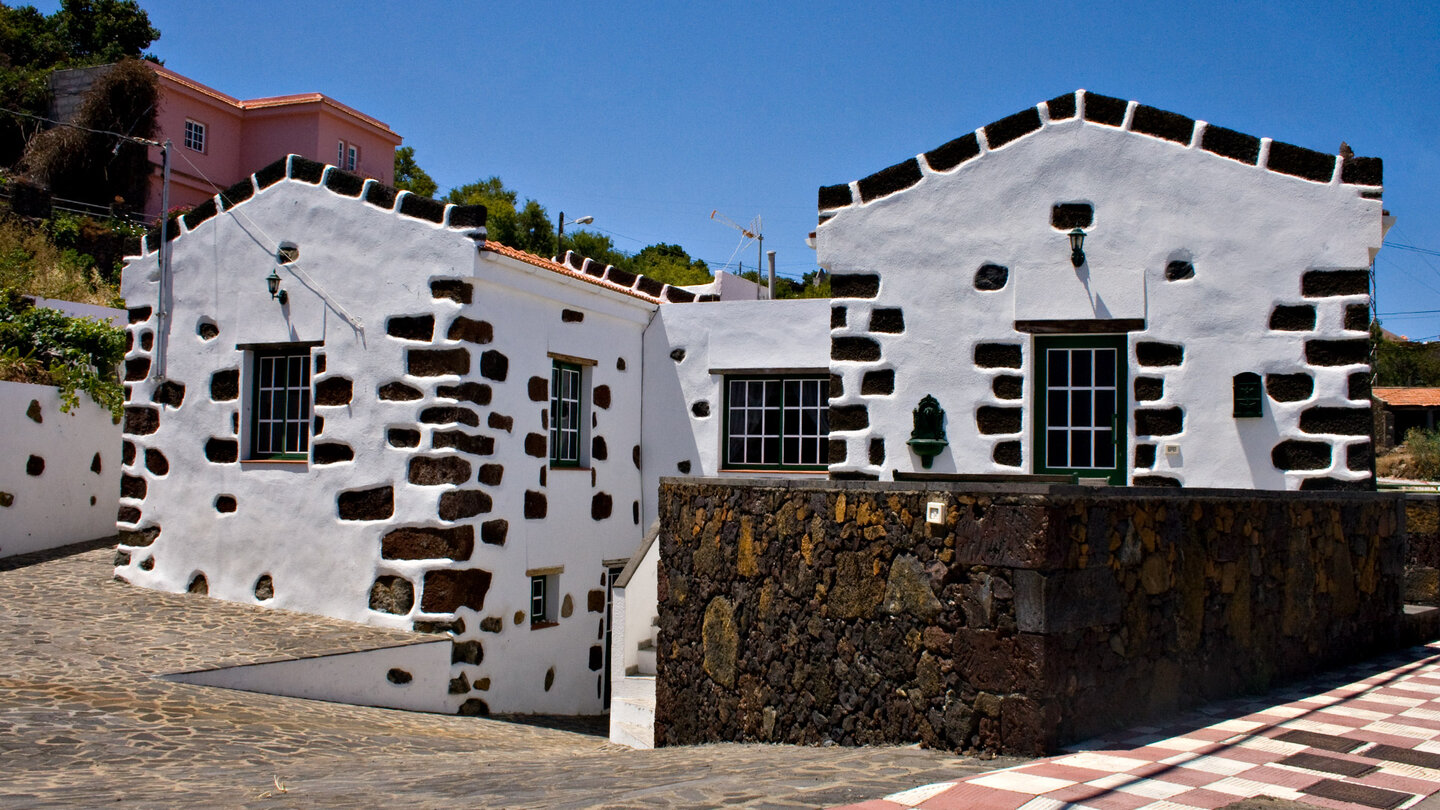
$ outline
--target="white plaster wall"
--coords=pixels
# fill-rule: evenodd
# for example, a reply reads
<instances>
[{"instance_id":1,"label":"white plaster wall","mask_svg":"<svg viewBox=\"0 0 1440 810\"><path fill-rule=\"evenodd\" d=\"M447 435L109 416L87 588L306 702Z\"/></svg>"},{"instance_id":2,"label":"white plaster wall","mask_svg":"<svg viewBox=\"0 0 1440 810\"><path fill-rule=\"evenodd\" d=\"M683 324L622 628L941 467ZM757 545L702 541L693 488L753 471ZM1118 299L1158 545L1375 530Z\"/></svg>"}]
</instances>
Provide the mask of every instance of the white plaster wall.
<instances>
[{"instance_id":1,"label":"white plaster wall","mask_svg":"<svg viewBox=\"0 0 1440 810\"><path fill-rule=\"evenodd\" d=\"M447 641L402 646L167 675L164 680L245 691L366 706L429 712L449 712L450 708L446 699L451 644ZM387 677L392 669L401 670L412 679L398 684Z\"/></svg>"},{"instance_id":2,"label":"white plaster wall","mask_svg":"<svg viewBox=\"0 0 1440 810\"><path fill-rule=\"evenodd\" d=\"M840 210L817 229L818 263L837 274L879 273L879 297L833 301L848 308L848 324L832 335L867 335L881 343L879 363L835 362L831 370L844 378L845 395L833 405L868 405L870 429L831 435L848 440L848 462L831 469L878 474L922 468L905 444L919 399L933 393L947 412L948 448L934 461L934 472L997 473L1031 471L1033 339L1013 328L1017 319L1146 318L1146 330L1130 333L1129 377L1158 371L1165 379L1165 398L1147 406L1185 408L1184 433L1158 442L1182 447L1172 467L1161 449L1156 469L1191 486L1293 488L1310 475L1357 481L1369 474L1346 470L1345 451L1337 447L1332 469L1288 474L1274 469L1269 452L1279 438L1317 438L1298 432L1298 411L1315 405L1348 405L1347 376L1366 367L1309 368L1304 361L1305 339L1365 336L1340 327L1345 304L1368 303L1366 296L1302 300L1300 278L1307 269L1364 269L1381 239L1381 201L1362 198L1360 186L1313 182L1246 165L1211 153L1189 146L1083 121L1079 114L1005 145L979 155L948 172L933 172L921 157L923 180L900 193ZM1231 417L1231 378L1243 371L1315 374L1315 395L1304 403L1277 403L1267 398L1263 419L1237 420ZM976 369L973 348L984 341L1023 345L1025 388L1023 401L998 401L989 387L997 371ZM1088 262L1078 270L1072 266L1066 233L1050 227L1051 206L1061 202L1090 202L1096 213L1084 244ZM1024 404L1022 432L1009 437L981 436L976 428L976 406ZM1139 339L1183 343L1185 363L1180 369L1139 369L1132 348ZM1317 328L1312 332L1272 332L1266 327L1274 304L1317 303ZM902 307L906 321L903 335L871 334L865 328L874 307ZM858 394L865 370L895 368L897 388L891 397ZM987 262L1010 268L1009 283L999 291L977 292L973 274ZM1022 469L992 462L992 448L1002 438L1019 439L1025 451ZM1193 262L1193 280L1166 282L1163 270L1173 259ZM866 461L868 440L875 435L886 438L885 464L873 467ZM1136 442L1131 418L1127 461ZM1261 166L1270 142L1262 141Z\"/></svg>"},{"instance_id":3,"label":"white plaster wall","mask_svg":"<svg viewBox=\"0 0 1440 810\"><path fill-rule=\"evenodd\" d=\"M114 535L120 475L120 429L109 413L81 392L77 406L62 414L58 388L13 382L0 382L0 436L4 436L3 464L0 468L0 558ZM43 471L37 477L26 473L32 455L44 459ZM38 405L41 422L37 423L27 415L33 403ZM99 471L91 469L98 455Z\"/></svg>"},{"instance_id":4,"label":"white plaster wall","mask_svg":"<svg viewBox=\"0 0 1440 810\"><path fill-rule=\"evenodd\" d=\"M463 621L456 640L480 642L484 657L478 665L454 664L451 677L464 674L475 690L442 698L455 710L467 699L482 699L493 712L598 713L602 672L587 665L602 614L587 611L587 593L599 585L603 560L626 556L642 536L633 512L641 494L631 448L639 443L641 333L656 305L485 251L459 230L404 216L299 181L281 181L173 241L173 310L165 376L187 386L181 407L162 407L158 432L125 437L136 445L135 462L125 471L146 481L145 499L122 501L141 510L139 522L121 525L124 537L156 525L164 527L151 546L132 546L133 562L116 572L140 586L181 592L198 571L206 575L210 596L256 604L255 583L263 573L274 578L274 596L263 605L402 629L418 621ZM314 380L345 376L354 382L348 405L314 407L325 428L311 443L342 442L354 449L354 460L335 464L210 463L203 452L208 438L238 439L243 460L247 444L250 374L239 344L322 340L327 370ZM527 383L532 375L550 379L550 351L594 359L590 382L611 387L611 408L594 408L592 431L607 438L609 457L584 470L540 476L548 459L526 455L525 436L541 433L548 399L530 400ZM382 537L399 527L446 527L473 524L476 547L468 560L382 560ZM426 571L477 568L493 574L481 608L434 614L422 612ZM529 609L529 569L560 566L558 601L569 594L574 612L551 628L535 631L512 615ZM394 515L377 521L341 521L337 513L337 492L394 486ZM464 485L423 486L408 483L408 464L415 457L465 457L473 471ZM409 349L468 349L469 374L422 378L407 373ZM395 575L414 582L415 606L402 616L369 609L369 594L376 577ZM150 253L127 266L122 289L131 308L157 305L156 256ZM436 518L440 494L453 489L484 490L492 499L491 511L450 523ZM431 447L434 432L452 430L494 438L494 452L484 457ZM387 317L428 314L436 318L433 341L403 340L386 334ZM495 339L484 345L446 338L449 325L459 315L492 324ZM491 404L480 406L437 396L437 386L463 382L490 385ZM456 405L477 414L479 426L420 424L422 409ZM212 372L241 368L240 399L215 403L209 395ZM430 282L438 277L472 284L472 304L432 296ZM380 401L377 388L395 380L423 391L419 401ZM480 376L481 354L499 350L509 361L504 381ZM543 521L524 518L525 490L545 493L549 508ZM480 525L498 518L510 524L503 546L482 543ZM419 448L391 447L386 432L395 427L420 430ZM144 449L161 449L171 466L166 476L145 470ZM281 276L289 305L272 302L263 279L274 268ZM610 518L591 519L592 495L602 490L614 499ZM504 465L499 486L481 486L474 477L482 464ZM272 255L282 240L299 246L299 262L277 266ZM149 406L156 382L134 380L131 405ZM237 499L237 511L221 515L213 506L221 493ZM219 337L206 341L196 333L203 318L218 325ZM138 333L161 328L154 312L130 328ZM582 311L583 323L563 323L561 309ZM490 415L513 418L510 430L495 428ZM131 358L156 356L137 341ZM552 666L556 674L548 691L543 685Z\"/></svg>"},{"instance_id":5,"label":"white plaster wall","mask_svg":"<svg viewBox=\"0 0 1440 810\"><path fill-rule=\"evenodd\" d=\"M728 372L799 371L822 372L829 367L828 321L831 301L825 299L787 299L661 305L659 315L645 332L644 428L643 459L645 501L643 523L646 527L659 515L655 500L660 477L675 475L714 475L722 472L723 375ZM709 404L708 416L696 416L693 407L701 401ZM681 348L686 353L678 363L670 355ZM753 478L757 471L749 470L743 474ZM679 465L689 461L688 473Z\"/></svg>"}]
</instances>

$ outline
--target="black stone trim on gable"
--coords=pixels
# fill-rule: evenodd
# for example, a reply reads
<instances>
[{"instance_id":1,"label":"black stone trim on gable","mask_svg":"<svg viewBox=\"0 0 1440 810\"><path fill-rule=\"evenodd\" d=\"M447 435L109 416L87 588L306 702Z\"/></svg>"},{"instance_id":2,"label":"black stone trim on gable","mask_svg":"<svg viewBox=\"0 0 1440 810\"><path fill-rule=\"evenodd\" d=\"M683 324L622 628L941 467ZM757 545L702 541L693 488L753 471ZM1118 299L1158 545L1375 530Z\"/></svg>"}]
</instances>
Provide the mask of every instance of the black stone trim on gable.
<instances>
[{"instance_id":1,"label":"black stone trim on gable","mask_svg":"<svg viewBox=\"0 0 1440 810\"><path fill-rule=\"evenodd\" d=\"M320 184L324 173L325 164L297 155L291 155L287 174L290 178L313 184Z\"/></svg>"},{"instance_id":2,"label":"black stone trim on gable","mask_svg":"<svg viewBox=\"0 0 1440 810\"><path fill-rule=\"evenodd\" d=\"M368 181L364 196L365 202L385 210L393 210L398 192L395 189L375 181Z\"/></svg>"},{"instance_id":3,"label":"black stone trim on gable","mask_svg":"<svg viewBox=\"0 0 1440 810\"><path fill-rule=\"evenodd\" d=\"M680 303L693 302L697 297L695 293L678 287L670 286L665 289L665 297L667 301Z\"/></svg>"},{"instance_id":4,"label":"black stone trim on gable","mask_svg":"<svg viewBox=\"0 0 1440 810\"><path fill-rule=\"evenodd\" d=\"M984 130L988 147L993 150L1040 129L1041 125L1038 108L1032 107L1006 117L987 125Z\"/></svg>"},{"instance_id":5,"label":"black stone trim on gable","mask_svg":"<svg viewBox=\"0 0 1440 810\"><path fill-rule=\"evenodd\" d=\"M345 197L358 198L363 190L366 179L357 175L334 167L330 167L324 178L323 185L331 191Z\"/></svg>"},{"instance_id":6,"label":"black stone trim on gable","mask_svg":"<svg viewBox=\"0 0 1440 810\"><path fill-rule=\"evenodd\" d=\"M1070 93L1050 99L1046 103L1050 121L1069 120L1077 114L1076 93Z\"/></svg>"},{"instance_id":7,"label":"black stone trim on gable","mask_svg":"<svg viewBox=\"0 0 1440 810\"><path fill-rule=\"evenodd\" d=\"M1207 124L1201 139L1201 148L1206 151L1250 165L1257 165L1260 149L1260 138L1226 128Z\"/></svg>"},{"instance_id":8,"label":"black stone trim on gable","mask_svg":"<svg viewBox=\"0 0 1440 810\"><path fill-rule=\"evenodd\" d=\"M1132 131L1188 145L1192 141L1195 122L1191 118L1175 113L1144 105L1137 105L1130 127Z\"/></svg>"},{"instance_id":9,"label":"black stone trim on gable","mask_svg":"<svg viewBox=\"0 0 1440 810\"><path fill-rule=\"evenodd\" d=\"M1347 184L1380 186L1383 182L1383 162L1381 158L1375 157L1350 157L1344 159L1342 163L1341 176L1342 183Z\"/></svg>"},{"instance_id":10,"label":"black stone trim on gable","mask_svg":"<svg viewBox=\"0 0 1440 810\"><path fill-rule=\"evenodd\" d=\"M1271 141L1266 167L1269 170L1318 182L1328 182L1333 178L1336 156L1277 141Z\"/></svg>"},{"instance_id":11,"label":"black stone trim on gable","mask_svg":"<svg viewBox=\"0 0 1440 810\"><path fill-rule=\"evenodd\" d=\"M407 193L400 199L399 212L402 215L424 220L439 224L444 223L445 203L427 197L423 197L412 193Z\"/></svg>"},{"instance_id":12,"label":"black stone trim on gable","mask_svg":"<svg viewBox=\"0 0 1440 810\"><path fill-rule=\"evenodd\" d=\"M1092 93L1087 91L1085 95L1084 110L1084 117L1086 121L1117 127L1123 125L1126 108L1129 106L1127 100Z\"/></svg>"},{"instance_id":13,"label":"black stone trim on gable","mask_svg":"<svg viewBox=\"0 0 1440 810\"><path fill-rule=\"evenodd\" d=\"M654 297L659 298L664 290L665 283L642 274L637 277L635 288L641 292Z\"/></svg>"},{"instance_id":14,"label":"black stone trim on gable","mask_svg":"<svg viewBox=\"0 0 1440 810\"><path fill-rule=\"evenodd\" d=\"M847 207L853 203L853 196L849 184L836 184L838 185L823 186L819 188L818 197L818 206L821 211L826 210Z\"/></svg>"},{"instance_id":15,"label":"black stone trim on gable","mask_svg":"<svg viewBox=\"0 0 1440 810\"><path fill-rule=\"evenodd\" d=\"M283 157L260 169L254 175L255 184L259 189L263 190L285 178L287 170L288 157Z\"/></svg>"},{"instance_id":16,"label":"black stone trim on gable","mask_svg":"<svg viewBox=\"0 0 1440 810\"><path fill-rule=\"evenodd\" d=\"M867 203L911 187L919 182L923 177L918 161L912 158L881 170L859 181L858 185L862 201Z\"/></svg>"},{"instance_id":17,"label":"black stone trim on gable","mask_svg":"<svg viewBox=\"0 0 1440 810\"><path fill-rule=\"evenodd\" d=\"M453 205L449 209L447 226L454 228L478 228L483 227L487 224L488 210L484 205Z\"/></svg>"},{"instance_id":18,"label":"black stone trim on gable","mask_svg":"<svg viewBox=\"0 0 1440 810\"><path fill-rule=\"evenodd\" d=\"M198 205L182 217L187 230L192 230L200 224L213 217L217 214L217 207L213 197Z\"/></svg>"},{"instance_id":19,"label":"black stone trim on gable","mask_svg":"<svg viewBox=\"0 0 1440 810\"><path fill-rule=\"evenodd\" d=\"M925 159L930 168L935 171L947 171L953 169L962 163L981 154L977 135L972 132L958 138L954 139L924 154Z\"/></svg>"},{"instance_id":20,"label":"black stone trim on gable","mask_svg":"<svg viewBox=\"0 0 1440 810\"><path fill-rule=\"evenodd\" d=\"M632 288L636 280L636 275L612 266L608 266L606 270L605 280L609 281L623 287Z\"/></svg>"},{"instance_id":21,"label":"black stone trim on gable","mask_svg":"<svg viewBox=\"0 0 1440 810\"><path fill-rule=\"evenodd\" d=\"M220 194L223 210L228 211L240 203L250 199L255 193L254 181L252 176L248 176L233 184L222 192Z\"/></svg>"}]
</instances>

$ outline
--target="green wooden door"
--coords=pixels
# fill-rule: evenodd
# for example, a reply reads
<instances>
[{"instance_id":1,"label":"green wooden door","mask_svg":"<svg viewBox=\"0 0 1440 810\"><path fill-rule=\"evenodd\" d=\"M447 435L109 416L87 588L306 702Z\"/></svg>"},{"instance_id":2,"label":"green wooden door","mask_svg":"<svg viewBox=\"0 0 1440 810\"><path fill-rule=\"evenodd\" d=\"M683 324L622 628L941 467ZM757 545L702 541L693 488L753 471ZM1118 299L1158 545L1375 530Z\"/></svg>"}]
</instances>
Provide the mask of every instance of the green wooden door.
<instances>
[{"instance_id":1,"label":"green wooden door","mask_svg":"<svg viewBox=\"0 0 1440 810\"><path fill-rule=\"evenodd\" d=\"M1126 484L1127 364L1125 335L1096 336L1037 337L1033 354L1036 404L1034 451L1036 473L1069 473L1088 478L1107 478L1112 485Z\"/></svg>"}]
</instances>

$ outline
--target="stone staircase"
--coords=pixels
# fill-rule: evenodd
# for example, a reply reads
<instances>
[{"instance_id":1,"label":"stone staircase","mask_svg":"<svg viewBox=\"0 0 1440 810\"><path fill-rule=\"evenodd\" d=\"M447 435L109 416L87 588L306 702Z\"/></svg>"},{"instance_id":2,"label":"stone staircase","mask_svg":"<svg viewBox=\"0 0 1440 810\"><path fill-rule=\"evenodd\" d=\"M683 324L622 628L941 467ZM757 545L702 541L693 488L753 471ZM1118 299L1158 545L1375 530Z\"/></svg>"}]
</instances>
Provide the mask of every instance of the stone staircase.
<instances>
[{"instance_id":1,"label":"stone staircase","mask_svg":"<svg viewBox=\"0 0 1440 810\"><path fill-rule=\"evenodd\" d=\"M610 740L639 749L654 748L654 736L656 653L655 647L659 616L652 618L649 635L642 638L636 646L636 664L626 667L624 677L613 684L612 692Z\"/></svg>"}]
</instances>

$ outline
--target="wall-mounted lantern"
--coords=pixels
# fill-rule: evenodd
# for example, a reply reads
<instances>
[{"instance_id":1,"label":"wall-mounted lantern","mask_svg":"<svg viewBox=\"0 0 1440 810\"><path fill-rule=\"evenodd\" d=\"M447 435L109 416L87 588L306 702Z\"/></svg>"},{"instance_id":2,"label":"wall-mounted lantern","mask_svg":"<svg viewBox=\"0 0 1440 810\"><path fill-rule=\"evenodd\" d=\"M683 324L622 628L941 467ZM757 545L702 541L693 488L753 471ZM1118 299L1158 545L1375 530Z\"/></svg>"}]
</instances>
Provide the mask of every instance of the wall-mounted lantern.
<instances>
[{"instance_id":1,"label":"wall-mounted lantern","mask_svg":"<svg viewBox=\"0 0 1440 810\"><path fill-rule=\"evenodd\" d=\"M1254 418L1263 416L1262 405L1262 382L1259 374L1252 372L1243 372L1234 376L1233 381L1233 418Z\"/></svg>"},{"instance_id":2,"label":"wall-mounted lantern","mask_svg":"<svg viewBox=\"0 0 1440 810\"><path fill-rule=\"evenodd\" d=\"M288 301L288 293L284 290L280 288L281 278L273 268L271 272L266 278L267 286L273 300L278 300L280 304L285 305Z\"/></svg>"},{"instance_id":3,"label":"wall-mounted lantern","mask_svg":"<svg viewBox=\"0 0 1440 810\"><path fill-rule=\"evenodd\" d=\"M913 428L911 436L907 443L914 452L921 457L922 465L926 470L932 467L933 458L949 445L945 437L944 424L945 413L935 398L927 393L913 413Z\"/></svg>"},{"instance_id":4,"label":"wall-mounted lantern","mask_svg":"<svg viewBox=\"0 0 1440 810\"><path fill-rule=\"evenodd\" d=\"M1071 249L1071 260L1074 267L1078 268L1087 261L1083 249L1083 245L1086 234L1082 229L1077 227L1070 231L1068 235Z\"/></svg>"}]
</instances>

